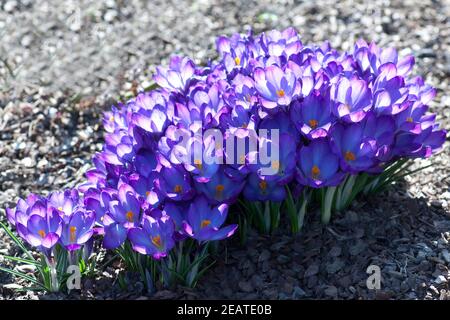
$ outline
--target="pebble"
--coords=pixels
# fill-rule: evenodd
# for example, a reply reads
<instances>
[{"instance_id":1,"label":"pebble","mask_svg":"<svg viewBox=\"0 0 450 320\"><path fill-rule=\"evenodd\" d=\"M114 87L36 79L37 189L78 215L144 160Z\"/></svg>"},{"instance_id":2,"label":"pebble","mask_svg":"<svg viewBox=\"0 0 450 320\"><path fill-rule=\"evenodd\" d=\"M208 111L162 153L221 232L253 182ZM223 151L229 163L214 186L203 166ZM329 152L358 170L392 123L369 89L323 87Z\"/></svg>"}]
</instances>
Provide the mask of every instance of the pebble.
<instances>
[{"instance_id":1,"label":"pebble","mask_svg":"<svg viewBox=\"0 0 450 320\"><path fill-rule=\"evenodd\" d=\"M319 271L319 266L316 264L312 264L314 265L310 265L306 270L304 274L304 278L307 278L316 275Z\"/></svg>"},{"instance_id":2,"label":"pebble","mask_svg":"<svg viewBox=\"0 0 450 320\"><path fill-rule=\"evenodd\" d=\"M17 6L17 2L15 1L7 1L4 5L3 10L4 8L5 12L9 12L9 13L14 11L15 10Z\"/></svg>"},{"instance_id":3,"label":"pebble","mask_svg":"<svg viewBox=\"0 0 450 320\"><path fill-rule=\"evenodd\" d=\"M337 297L338 291L336 287L334 286L327 286L325 290L324 291L325 295L331 297Z\"/></svg>"},{"instance_id":4,"label":"pebble","mask_svg":"<svg viewBox=\"0 0 450 320\"><path fill-rule=\"evenodd\" d=\"M442 275L439 275L434 281L435 283L439 285L443 283L447 283L447 279Z\"/></svg>"},{"instance_id":5,"label":"pebble","mask_svg":"<svg viewBox=\"0 0 450 320\"><path fill-rule=\"evenodd\" d=\"M299 299L304 297L305 295L306 297L306 292L298 286L294 286L292 296L293 299Z\"/></svg>"},{"instance_id":6,"label":"pebble","mask_svg":"<svg viewBox=\"0 0 450 320\"><path fill-rule=\"evenodd\" d=\"M253 291L253 288L249 282L245 281L240 281L238 284L239 288L244 292L248 293Z\"/></svg>"},{"instance_id":7,"label":"pebble","mask_svg":"<svg viewBox=\"0 0 450 320\"><path fill-rule=\"evenodd\" d=\"M442 250L442 256L446 263L449 264L450 264L450 254L448 250L447 249L443 249L445 250Z\"/></svg>"}]
</instances>

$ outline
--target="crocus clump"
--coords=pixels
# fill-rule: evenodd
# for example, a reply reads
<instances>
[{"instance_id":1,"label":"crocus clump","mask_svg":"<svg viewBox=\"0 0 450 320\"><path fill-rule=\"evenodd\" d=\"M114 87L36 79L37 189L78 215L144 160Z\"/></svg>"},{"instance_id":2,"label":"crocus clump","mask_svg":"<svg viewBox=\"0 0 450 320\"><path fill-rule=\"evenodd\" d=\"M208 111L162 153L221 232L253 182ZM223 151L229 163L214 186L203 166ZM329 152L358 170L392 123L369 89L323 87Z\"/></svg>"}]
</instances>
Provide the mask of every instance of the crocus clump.
<instances>
[{"instance_id":1,"label":"crocus clump","mask_svg":"<svg viewBox=\"0 0 450 320\"><path fill-rule=\"evenodd\" d=\"M228 208L239 199L252 202L281 202L294 194L304 194L305 189L318 189L338 186L355 176L363 174L378 174L400 159L429 157L442 147L447 133L435 124L435 116L426 112L436 92L420 78L410 76L414 63L413 56L399 57L395 49L378 47L359 40L351 52L339 52L326 43L319 45L304 45L293 27L280 31L217 38L218 60L202 67L186 57L173 57L168 67L159 67L154 78L157 88L116 106L104 114L105 146L93 159L94 168L87 173L87 181L77 188L84 196L83 201L74 200L71 192L54 195L44 199L32 195L26 200L19 200L16 210L8 210L9 220L28 243L46 252L58 241L69 250L77 248L91 238L94 221L96 233L103 235L103 246L108 249L120 248L128 240L135 252L162 260L180 243L190 238L200 243L228 238L236 231L238 225L226 223ZM231 146L236 148L239 139L248 141L255 137L256 151L247 145L240 155L227 153ZM277 160L269 163L261 161L263 145L279 149ZM255 134L261 129L278 130L279 138ZM215 138L201 136L209 130L220 134ZM224 142L231 135L237 139L231 145ZM200 158L195 151L195 145L201 145ZM215 157L216 161L205 161L204 156ZM275 173L267 174L269 168Z\"/></svg>"},{"instance_id":2,"label":"crocus clump","mask_svg":"<svg viewBox=\"0 0 450 320\"><path fill-rule=\"evenodd\" d=\"M11 225L15 226L17 232L26 242L35 247L49 258L52 258L52 252L56 245L60 245L68 251L80 250L91 238L94 233L95 216L94 212L86 209L76 190L68 190L64 191L51 193L48 197L41 197L32 193L24 200L19 198L16 209L7 209L7 218Z\"/></svg>"}]
</instances>

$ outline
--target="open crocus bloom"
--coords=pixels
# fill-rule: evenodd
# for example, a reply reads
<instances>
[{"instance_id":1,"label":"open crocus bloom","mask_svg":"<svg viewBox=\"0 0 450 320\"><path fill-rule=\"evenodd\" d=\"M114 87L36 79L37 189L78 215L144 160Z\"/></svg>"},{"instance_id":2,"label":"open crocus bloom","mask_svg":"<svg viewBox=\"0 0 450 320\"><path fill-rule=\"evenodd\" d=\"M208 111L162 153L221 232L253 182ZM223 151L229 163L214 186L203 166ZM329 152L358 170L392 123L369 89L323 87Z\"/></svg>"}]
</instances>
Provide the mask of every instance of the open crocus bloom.
<instances>
[{"instance_id":1,"label":"open crocus bloom","mask_svg":"<svg viewBox=\"0 0 450 320\"><path fill-rule=\"evenodd\" d=\"M174 224L170 217L165 214L158 219L150 216L144 216L142 226L138 228L132 228L129 232L128 237L132 244L134 250L142 254L150 255L157 259L159 259L166 256L168 251L173 247L175 243L172 237L174 232Z\"/></svg>"},{"instance_id":2,"label":"open crocus bloom","mask_svg":"<svg viewBox=\"0 0 450 320\"><path fill-rule=\"evenodd\" d=\"M221 228L227 216L228 210L228 205L222 204L218 206L212 207L209 205L207 200L204 197L198 196L191 204L189 208L187 219L183 224L183 231L189 236L199 241L204 241L221 240L229 237L234 233L237 228L237 225L231 225Z\"/></svg>"}]
</instances>

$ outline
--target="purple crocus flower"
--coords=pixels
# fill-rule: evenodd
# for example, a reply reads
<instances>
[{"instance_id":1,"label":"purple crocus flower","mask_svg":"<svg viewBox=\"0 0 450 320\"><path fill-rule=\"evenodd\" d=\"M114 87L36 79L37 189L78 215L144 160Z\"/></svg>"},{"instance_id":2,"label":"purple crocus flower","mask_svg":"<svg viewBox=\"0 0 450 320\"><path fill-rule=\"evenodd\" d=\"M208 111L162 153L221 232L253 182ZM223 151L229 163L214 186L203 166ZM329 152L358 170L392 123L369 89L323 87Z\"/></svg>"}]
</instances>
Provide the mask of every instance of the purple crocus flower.
<instances>
[{"instance_id":1,"label":"purple crocus flower","mask_svg":"<svg viewBox=\"0 0 450 320\"><path fill-rule=\"evenodd\" d=\"M290 112L291 118L298 130L304 134L307 138L312 139L318 138L326 136L331 125L334 119L334 117L331 112L331 103L328 96L322 96L317 90L300 102L295 102L291 105Z\"/></svg>"},{"instance_id":2,"label":"purple crocus flower","mask_svg":"<svg viewBox=\"0 0 450 320\"><path fill-rule=\"evenodd\" d=\"M247 182L243 190L243 194L246 199L252 201L266 201L268 200L277 202L278 201L282 201L285 199L286 195L284 186L279 185L276 181L268 181L267 179L261 178L257 173L253 173L248 175Z\"/></svg>"},{"instance_id":3,"label":"purple crocus flower","mask_svg":"<svg viewBox=\"0 0 450 320\"><path fill-rule=\"evenodd\" d=\"M157 66L157 73L154 77L154 79L157 83L160 86L167 89L177 91L184 91L187 87L195 72L195 64L188 58L184 58L177 56L171 57L169 68L165 69Z\"/></svg>"},{"instance_id":4,"label":"purple crocus flower","mask_svg":"<svg viewBox=\"0 0 450 320\"><path fill-rule=\"evenodd\" d=\"M255 87L261 96L261 102L264 107L268 109L272 109L278 106L285 106L289 105L293 97L299 90L300 85L297 83L295 75L291 70L287 69L283 71L281 68L275 65L271 65L264 69L260 68L255 69L254 73L255 83Z\"/></svg>"},{"instance_id":5,"label":"purple crocus flower","mask_svg":"<svg viewBox=\"0 0 450 320\"><path fill-rule=\"evenodd\" d=\"M389 64L384 66L382 72L376 79L373 86L374 98L374 109L377 114L396 114L404 110L408 107L408 103L405 102L408 96L408 90L405 86L404 78L396 75L395 65Z\"/></svg>"},{"instance_id":6,"label":"purple crocus flower","mask_svg":"<svg viewBox=\"0 0 450 320\"><path fill-rule=\"evenodd\" d=\"M126 184L121 184L118 191L118 199L109 201L109 209L103 220L104 226L104 232L105 232L103 244L106 249L114 249L123 244L127 236L127 231L131 228L139 226L141 221L141 204L136 193L132 187Z\"/></svg>"},{"instance_id":7,"label":"purple crocus flower","mask_svg":"<svg viewBox=\"0 0 450 320\"><path fill-rule=\"evenodd\" d=\"M174 228L174 224L171 218L167 215L163 215L157 219L151 216L147 215L143 217L142 227L136 227L129 230L128 237L134 250L142 254L150 255L157 260L166 256L168 251L174 247L175 243L173 239Z\"/></svg>"},{"instance_id":8,"label":"purple crocus flower","mask_svg":"<svg viewBox=\"0 0 450 320\"><path fill-rule=\"evenodd\" d=\"M56 209L61 213L62 217L70 217L72 214L75 206L77 206L79 201L79 196L77 190L67 190L63 191L58 191L52 192L49 196L48 201L48 205Z\"/></svg>"},{"instance_id":9,"label":"purple crocus flower","mask_svg":"<svg viewBox=\"0 0 450 320\"><path fill-rule=\"evenodd\" d=\"M335 115L336 116L346 122L358 122L363 119L372 106L371 92L366 82L356 78L349 79L342 77L336 85L332 86L331 96L334 101L334 104L332 110Z\"/></svg>"},{"instance_id":10,"label":"purple crocus flower","mask_svg":"<svg viewBox=\"0 0 450 320\"><path fill-rule=\"evenodd\" d=\"M137 107L139 108L138 111L132 114L132 124L133 124L141 128L150 134L158 136L162 134L167 127L171 116L173 111L168 109L167 103L164 99L157 95L156 98L154 91L149 93L141 93L137 96L135 101ZM157 101L158 98L163 101Z\"/></svg>"},{"instance_id":11,"label":"purple crocus flower","mask_svg":"<svg viewBox=\"0 0 450 320\"><path fill-rule=\"evenodd\" d=\"M196 182L195 187L198 192L203 194L208 200L211 204L226 203L230 203L234 202L244 186L245 180L242 178L233 179L226 175L223 167L213 175L209 181L205 182Z\"/></svg>"},{"instance_id":12,"label":"purple crocus flower","mask_svg":"<svg viewBox=\"0 0 450 320\"><path fill-rule=\"evenodd\" d=\"M320 138L312 141L309 145L301 147L299 150L297 170L297 179L299 183L315 188L338 185L342 181L343 175L339 168L339 157L333 153L328 140L324 138Z\"/></svg>"},{"instance_id":13,"label":"purple crocus flower","mask_svg":"<svg viewBox=\"0 0 450 320\"><path fill-rule=\"evenodd\" d=\"M227 216L228 208L228 204L222 204L211 208L206 198L199 196L191 203L186 220L183 224L183 231L189 236L199 241L208 241L221 240L229 237L233 235L238 226L236 225L230 225L223 228L220 228L225 221Z\"/></svg>"},{"instance_id":14,"label":"purple crocus flower","mask_svg":"<svg viewBox=\"0 0 450 320\"><path fill-rule=\"evenodd\" d=\"M376 163L377 145L376 141L373 137L365 136L364 133L364 127L357 123L345 127L343 124L335 124L330 131L331 143L334 153L340 156L340 165L343 171L353 173L365 171L373 167Z\"/></svg>"},{"instance_id":15,"label":"purple crocus flower","mask_svg":"<svg viewBox=\"0 0 450 320\"><path fill-rule=\"evenodd\" d=\"M77 250L89 240L92 236L94 232L93 227L95 223L95 215L93 212L85 211L80 210L73 213L67 223L64 224L61 235L61 242L67 250L72 251Z\"/></svg>"},{"instance_id":16,"label":"purple crocus flower","mask_svg":"<svg viewBox=\"0 0 450 320\"><path fill-rule=\"evenodd\" d=\"M38 248L51 249L59 241L62 231L63 225L63 221L56 209L52 209L47 212L45 216L42 216L42 212L41 208L37 209L34 205L31 210L27 223L27 232L25 236L25 240L31 245Z\"/></svg>"},{"instance_id":17,"label":"purple crocus flower","mask_svg":"<svg viewBox=\"0 0 450 320\"><path fill-rule=\"evenodd\" d=\"M172 200L177 201L181 201L190 200L193 196L195 194L195 190L192 188L190 175L188 173L183 167L179 166L173 166L169 164L169 167L163 166L160 171L160 175L156 182L156 187L160 190L163 195Z\"/></svg>"}]
</instances>

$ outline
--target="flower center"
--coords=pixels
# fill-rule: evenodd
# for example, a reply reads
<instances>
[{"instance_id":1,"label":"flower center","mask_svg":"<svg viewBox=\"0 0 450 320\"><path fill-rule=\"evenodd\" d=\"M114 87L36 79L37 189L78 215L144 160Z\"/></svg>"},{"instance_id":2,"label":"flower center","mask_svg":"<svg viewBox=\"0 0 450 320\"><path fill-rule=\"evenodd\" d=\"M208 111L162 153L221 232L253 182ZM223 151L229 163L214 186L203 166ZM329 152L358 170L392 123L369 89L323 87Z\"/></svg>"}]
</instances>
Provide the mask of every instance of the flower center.
<instances>
[{"instance_id":1,"label":"flower center","mask_svg":"<svg viewBox=\"0 0 450 320\"><path fill-rule=\"evenodd\" d=\"M42 230L42 229L38 231L38 234L42 237L40 238L45 238L46 234L44 230Z\"/></svg>"},{"instance_id":2,"label":"flower center","mask_svg":"<svg viewBox=\"0 0 450 320\"><path fill-rule=\"evenodd\" d=\"M316 180L318 179L320 174L320 170L318 166L316 165L314 165L311 170L311 174L313 179Z\"/></svg>"},{"instance_id":3,"label":"flower center","mask_svg":"<svg viewBox=\"0 0 450 320\"><path fill-rule=\"evenodd\" d=\"M351 106L348 104L344 104L343 106L344 110L346 110L349 114L351 111Z\"/></svg>"},{"instance_id":4,"label":"flower center","mask_svg":"<svg viewBox=\"0 0 450 320\"><path fill-rule=\"evenodd\" d=\"M346 161L354 161L356 158L355 154L353 152L349 151L346 152L344 157Z\"/></svg>"},{"instance_id":5,"label":"flower center","mask_svg":"<svg viewBox=\"0 0 450 320\"><path fill-rule=\"evenodd\" d=\"M181 193L183 188L182 187L181 185L175 185L174 190L175 193Z\"/></svg>"},{"instance_id":6,"label":"flower center","mask_svg":"<svg viewBox=\"0 0 450 320\"><path fill-rule=\"evenodd\" d=\"M413 118L411 117L409 117L405 120L408 122L412 123L413 122Z\"/></svg>"},{"instance_id":7,"label":"flower center","mask_svg":"<svg viewBox=\"0 0 450 320\"><path fill-rule=\"evenodd\" d=\"M215 197L220 199L222 196L223 192L225 188L225 186L221 184L218 184L215 189L216 191L216 195Z\"/></svg>"},{"instance_id":8,"label":"flower center","mask_svg":"<svg viewBox=\"0 0 450 320\"><path fill-rule=\"evenodd\" d=\"M134 215L132 211L128 211L126 214L126 218L128 222L133 222L133 217Z\"/></svg>"},{"instance_id":9,"label":"flower center","mask_svg":"<svg viewBox=\"0 0 450 320\"><path fill-rule=\"evenodd\" d=\"M194 159L194 163L198 170L202 170L202 161L200 159L196 159L195 161Z\"/></svg>"},{"instance_id":10,"label":"flower center","mask_svg":"<svg viewBox=\"0 0 450 320\"><path fill-rule=\"evenodd\" d=\"M318 121L314 119L310 119L312 120L309 120L309 126L314 129L318 126Z\"/></svg>"},{"instance_id":11,"label":"flower center","mask_svg":"<svg viewBox=\"0 0 450 320\"><path fill-rule=\"evenodd\" d=\"M237 56L234 60L236 65L240 65L241 61L242 60L238 57Z\"/></svg>"},{"instance_id":12,"label":"flower center","mask_svg":"<svg viewBox=\"0 0 450 320\"><path fill-rule=\"evenodd\" d=\"M109 121L112 122L115 120L114 117L115 116L110 116Z\"/></svg>"},{"instance_id":13,"label":"flower center","mask_svg":"<svg viewBox=\"0 0 450 320\"><path fill-rule=\"evenodd\" d=\"M203 228L209 226L211 223L211 221L207 219L203 219L205 220L202 220L201 224L201 228Z\"/></svg>"},{"instance_id":14,"label":"flower center","mask_svg":"<svg viewBox=\"0 0 450 320\"><path fill-rule=\"evenodd\" d=\"M150 191L146 191L145 194L147 198L150 194Z\"/></svg>"},{"instance_id":15,"label":"flower center","mask_svg":"<svg viewBox=\"0 0 450 320\"><path fill-rule=\"evenodd\" d=\"M158 236L151 237L151 241L156 247L161 248L162 244L161 243L161 239L160 235L156 235Z\"/></svg>"},{"instance_id":16,"label":"flower center","mask_svg":"<svg viewBox=\"0 0 450 320\"><path fill-rule=\"evenodd\" d=\"M277 96L281 98L285 96L285 91L282 89L280 89L276 91Z\"/></svg>"},{"instance_id":17,"label":"flower center","mask_svg":"<svg viewBox=\"0 0 450 320\"><path fill-rule=\"evenodd\" d=\"M70 226L69 230L70 232L70 242L75 242L76 240L76 232L77 228L74 226Z\"/></svg>"},{"instance_id":18,"label":"flower center","mask_svg":"<svg viewBox=\"0 0 450 320\"><path fill-rule=\"evenodd\" d=\"M264 180L263 180L259 182L259 186L262 191L265 191L267 188L267 182Z\"/></svg>"},{"instance_id":19,"label":"flower center","mask_svg":"<svg viewBox=\"0 0 450 320\"><path fill-rule=\"evenodd\" d=\"M63 207L59 206L61 207L58 207L59 212L60 211L63 211Z\"/></svg>"}]
</instances>

